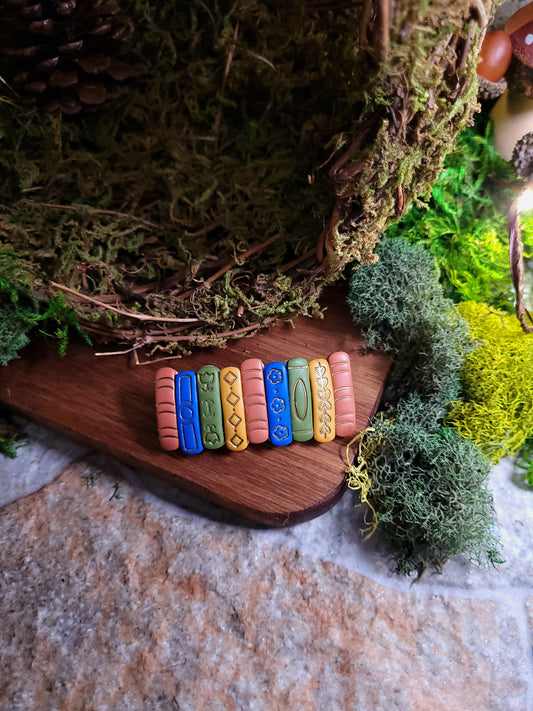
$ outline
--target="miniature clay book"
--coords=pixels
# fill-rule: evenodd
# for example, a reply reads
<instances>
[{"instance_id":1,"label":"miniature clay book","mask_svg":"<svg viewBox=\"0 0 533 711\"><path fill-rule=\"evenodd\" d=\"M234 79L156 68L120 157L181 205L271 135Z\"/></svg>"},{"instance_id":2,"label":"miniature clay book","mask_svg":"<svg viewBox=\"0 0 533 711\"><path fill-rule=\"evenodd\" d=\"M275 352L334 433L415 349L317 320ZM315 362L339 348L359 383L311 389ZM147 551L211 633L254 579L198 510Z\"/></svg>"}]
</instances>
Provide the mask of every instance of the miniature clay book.
<instances>
[{"instance_id":1,"label":"miniature clay book","mask_svg":"<svg viewBox=\"0 0 533 711\"><path fill-rule=\"evenodd\" d=\"M182 451L189 454L218 449L225 443L229 451L243 451L249 444L261 444L268 441L275 446L285 446L294 442L305 442L314 439L319 442L330 442L337 436L344 437L353 436L356 428L356 409L351 367L349 354L338 350L326 358L319 358L309 362L303 357L292 357L286 362L274 361L265 365L260 358L246 358L239 367L231 366L220 369L213 365L205 365L199 368L196 374L192 371L178 371L168 367L160 368L156 374L156 410L159 438L162 449L177 450L180 442Z\"/></svg>"}]
</instances>

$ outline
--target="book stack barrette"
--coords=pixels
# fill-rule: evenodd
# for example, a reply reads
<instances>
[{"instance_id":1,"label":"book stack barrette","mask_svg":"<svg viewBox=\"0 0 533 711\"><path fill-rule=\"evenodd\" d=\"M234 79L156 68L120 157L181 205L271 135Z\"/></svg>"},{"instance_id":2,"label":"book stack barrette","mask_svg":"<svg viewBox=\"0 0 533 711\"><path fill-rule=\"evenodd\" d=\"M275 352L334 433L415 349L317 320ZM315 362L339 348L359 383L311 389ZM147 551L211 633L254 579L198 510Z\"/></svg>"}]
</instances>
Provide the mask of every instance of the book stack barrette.
<instances>
[{"instance_id":1,"label":"book stack barrette","mask_svg":"<svg viewBox=\"0 0 533 711\"><path fill-rule=\"evenodd\" d=\"M247 359L238 367L231 366L220 369L213 365L202 366L198 371L186 370L178 371L170 367L162 367L157 371L155 389L158 432L161 447L167 451L181 450L185 454L198 454L205 449L214 450L224 446L235 452L243 450L250 444L260 444L268 441L275 446L286 446L294 441L303 442L313 439L322 443L341 437L353 436L356 432L356 410L349 354L341 351L309 361L298 356L285 362L278 361L265 364L258 358Z\"/></svg>"}]
</instances>

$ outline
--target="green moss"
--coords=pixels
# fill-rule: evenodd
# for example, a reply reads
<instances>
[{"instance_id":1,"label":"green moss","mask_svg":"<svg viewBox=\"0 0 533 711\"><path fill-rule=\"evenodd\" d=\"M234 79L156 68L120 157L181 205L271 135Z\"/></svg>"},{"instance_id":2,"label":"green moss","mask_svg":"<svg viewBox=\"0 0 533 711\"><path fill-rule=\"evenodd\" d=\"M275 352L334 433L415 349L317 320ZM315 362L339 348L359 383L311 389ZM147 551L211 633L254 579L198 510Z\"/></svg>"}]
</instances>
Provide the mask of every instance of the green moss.
<instances>
[{"instance_id":1,"label":"green moss","mask_svg":"<svg viewBox=\"0 0 533 711\"><path fill-rule=\"evenodd\" d=\"M520 449L516 458L515 464L516 468L521 474L523 479L529 486L533 488L533 437L528 439Z\"/></svg>"},{"instance_id":2,"label":"green moss","mask_svg":"<svg viewBox=\"0 0 533 711\"><path fill-rule=\"evenodd\" d=\"M466 324L452 301L444 297L435 261L423 246L410 244L402 238L388 238L378 248L379 261L375 264L356 269L351 277L348 299L354 321L362 325L369 347L386 351L394 356L391 377L396 399L407 393L420 392L427 396L438 397L445 402L457 398L459 390L459 374L465 355L473 348Z\"/></svg>"},{"instance_id":3,"label":"green moss","mask_svg":"<svg viewBox=\"0 0 533 711\"><path fill-rule=\"evenodd\" d=\"M0 410L0 453L9 458L16 458L18 449L24 445L24 434L14 421L11 413L4 410Z\"/></svg>"},{"instance_id":4,"label":"green moss","mask_svg":"<svg viewBox=\"0 0 533 711\"><path fill-rule=\"evenodd\" d=\"M172 276L185 291L239 255L279 232L282 237L259 266L268 271L286 255L298 257L313 247L332 208L334 196L321 175L310 185L307 177L331 150L326 144L350 125L354 98L349 77L353 66L353 41L349 16L340 12L332 26L304 11L302 3L273 3L271 7L249 0L235 3L136 3L133 12L136 30L132 61L143 71L126 96L99 114L70 120L23 111L12 104L0 104L0 152L6 176L0 187L0 235L22 257L40 265L38 284L52 277L69 287L90 289L97 295L117 288L143 285ZM184 310L183 300L171 298L166 309L162 299L149 311L168 316ZM230 53L232 67L225 79L225 66ZM231 310L238 301L224 293ZM203 318L200 299L195 307Z\"/></svg>"},{"instance_id":5,"label":"green moss","mask_svg":"<svg viewBox=\"0 0 533 711\"><path fill-rule=\"evenodd\" d=\"M11 360L17 356L20 350L29 343L28 333L31 329L31 325L24 316L11 305L8 304L0 306L0 365L5 365Z\"/></svg>"},{"instance_id":6,"label":"green moss","mask_svg":"<svg viewBox=\"0 0 533 711\"><path fill-rule=\"evenodd\" d=\"M461 438L457 432L440 424L445 413L440 406L415 394L399 403L394 419L375 419L371 430L364 436L360 451L371 477L369 500L376 514L379 527L390 546L395 558L398 572L405 574L416 572L420 575L429 568L439 571L450 557L461 554L477 564L495 564L502 561L496 536L492 498L487 486L490 464L474 444Z\"/></svg>"},{"instance_id":7,"label":"green moss","mask_svg":"<svg viewBox=\"0 0 533 711\"><path fill-rule=\"evenodd\" d=\"M30 341L28 335L35 324L36 303L29 293L26 284L27 275L23 271L22 267L11 251L0 251L0 365L4 365L17 356L18 352Z\"/></svg>"},{"instance_id":8,"label":"green moss","mask_svg":"<svg viewBox=\"0 0 533 711\"><path fill-rule=\"evenodd\" d=\"M474 126L463 131L458 137L456 149L446 158L445 168L434 184L430 200L422 201L387 231L389 237L401 236L411 242L424 245L437 260L447 295L456 300L471 300L487 303L511 312L514 302L514 294L509 266L507 213L520 185L513 167L497 154L494 148L492 125L485 117L479 117ZM526 255L533 255L533 220L524 217L522 231Z\"/></svg>"},{"instance_id":9,"label":"green moss","mask_svg":"<svg viewBox=\"0 0 533 711\"><path fill-rule=\"evenodd\" d=\"M17 356L20 350L29 343L30 339L38 334L49 336L57 340L60 355L64 356L71 333L78 333L87 343L91 342L79 325L78 319L73 309L67 305L62 295L43 302L38 301L28 286L29 274L11 251L0 251L0 365L4 365Z\"/></svg>"},{"instance_id":10,"label":"green moss","mask_svg":"<svg viewBox=\"0 0 533 711\"><path fill-rule=\"evenodd\" d=\"M263 309L286 316L285 303L291 304L290 312L312 313L323 286L337 278L348 261L370 262L378 236L396 217L400 199L406 205L428 190L459 130L468 123L475 103L475 39L463 57L466 37L480 31L469 2L396 3L391 21L389 50L378 61L371 43L367 52L359 38L359 7L309 8L304 1L263 3L258 0L154 3L138 0L131 5L135 34L130 60L142 70L128 93L99 114L69 119L27 112L8 101L0 101L0 161L4 178L0 187L0 240L31 266L31 291L47 297L54 293L49 281L101 298L101 302L72 302L88 330L95 319L121 329L120 338L153 347L176 346L173 338L184 334L165 324L143 329L126 315L104 313L107 300L119 298L126 312L141 310L149 316L199 319L187 332L220 341L216 331L233 331L259 324ZM246 297L217 277L229 264L251 275ZM315 258L315 248L324 229L328 229L327 256ZM339 160L344 167L331 178L329 172ZM365 141L352 148L365 130Z\"/></svg>"},{"instance_id":11,"label":"green moss","mask_svg":"<svg viewBox=\"0 0 533 711\"><path fill-rule=\"evenodd\" d=\"M486 485L490 464L479 448L451 428L443 425L451 401L458 398L460 391L460 371L474 348L466 322L456 305L444 296L435 261L426 248L398 237L386 239L378 249L380 258L377 264L356 269L351 278L348 299L354 320L361 324L371 347L386 350L394 359L384 409L374 419L362 439L358 461L348 469L348 485L361 493L370 507L374 521L389 542L399 572L409 574L416 571L419 575L429 568L440 570L448 558L460 553L479 563L495 563L500 560L494 532L492 499Z\"/></svg>"},{"instance_id":12,"label":"green moss","mask_svg":"<svg viewBox=\"0 0 533 711\"><path fill-rule=\"evenodd\" d=\"M477 348L467 356L461 375L464 400L457 402L451 409L446 422L455 427L462 436L475 442L495 463L505 456L513 456L533 435L533 382L531 376L533 369L533 334L526 334L515 317L494 310L483 304L467 302L459 305L460 312L468 322L472 336L478 344Z\"/></svg>"}]
</instances>

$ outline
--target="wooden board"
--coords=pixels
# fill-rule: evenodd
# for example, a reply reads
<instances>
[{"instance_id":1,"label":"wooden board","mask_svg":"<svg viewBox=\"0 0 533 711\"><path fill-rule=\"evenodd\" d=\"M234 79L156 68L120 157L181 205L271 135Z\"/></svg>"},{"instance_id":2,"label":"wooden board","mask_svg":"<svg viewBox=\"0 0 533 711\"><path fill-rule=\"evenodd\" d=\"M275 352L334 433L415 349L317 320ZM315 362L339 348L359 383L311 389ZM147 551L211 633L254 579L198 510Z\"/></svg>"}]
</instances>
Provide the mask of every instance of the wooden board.
<instances>
[{"instance_id":1,"label":"wooden board","mask_svg":"<svg viewBox=\"0 0 533 711\"><path fill-rule=\"evenodd\" d=\"M274 448L271 444L251 445L243 452L230 452L225 449L193 455L163 452L158 445L154 400L154 374L161 363L134 365L129 356L96 356L92 349L72 343L65 358L58 357L55 346L40 344L24 351L23 355L0 370L0 402L29 418L43 423L141 470L162 478L189 492L199 495L255 521L272 525L285 526L309 519L326 511L340 498L344 489L345 440L338 439L326 444L310 442ZM353 325L342 295L334 292L330 295L325 319L296 318L293 326L285 324L251 337L235 341L221 349L200 349L190 357L163 362L178 369L197 369L205 364L238 366L246 357L259 357L265 362L299 356L307 358L325 357L335 350L346 350L351 356L357 411L358 428L362 431L377 407L389 366L389 359L381 354L360 352L363 343L359 330Z\"/></svg>"}]
</instances>

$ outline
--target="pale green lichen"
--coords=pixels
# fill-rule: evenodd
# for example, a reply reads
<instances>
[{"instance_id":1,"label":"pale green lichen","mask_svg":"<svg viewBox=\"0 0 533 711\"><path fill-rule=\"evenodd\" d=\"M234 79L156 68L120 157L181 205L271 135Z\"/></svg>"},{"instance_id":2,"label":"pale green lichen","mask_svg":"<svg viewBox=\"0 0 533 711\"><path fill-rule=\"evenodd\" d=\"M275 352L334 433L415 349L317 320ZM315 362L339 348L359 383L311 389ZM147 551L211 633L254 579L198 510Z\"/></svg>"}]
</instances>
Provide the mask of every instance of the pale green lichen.
<instances>
[{"instance_id":1,"label":"pale green lichen","mask_svg":"<svg viewBox=\"0 0 533 711\"><path fill-rule=\"evenodd\" d=\"M448 401L457 397L459 390L459 373L466 355L473 346L466 323L459 313L455 304L444 296L435 260L423 246L410 244L401 238L385 239L377 249L379 260L376 264L356 269L351 279L348 300L354 320L361 325L370 348L385 350L394 357L390 378L396 399L410 392L418 392Z\"/></svg>"},{"instance_id":2,"label":"pale green lichen","mask_svg":"<svg viewBox=\"0 0 533 711\"><path fill-rule=\"evenodd\" d=\"M395 559L398 572L406 575L415 572L420 576L427 568L439 571L450 557L460 554L479 565L492 565L502 562L500 549L497 539L492 496L487 486L490 463L473 443L462 438L455 430L441 425L445 410L440 406L417 395L404 399L397 407L394 418L376 418L371 429L364 435L359 456L365 463L371 479L368 499L373 507L379 528L389 544Z\"/></svg>"},{"instance_id":3,"label":"pale green lichen","mask_svg":"<svg viewBox=\"0 0 533 711\"><path fill-rule=\"evenodd\" d=\"M370 507L370 520L366 519L367 533L378 528L388 541L400 573L421 575L428 567L439 571L449 558L459 553L480 564L500 562L491 495L486 485L491 464L475 444L462 438L455 429L443 425L451 402L460 395L460 373L474 346L465 320L454 303L445 297L435 261L423 246L410 244L398 237L386 239L378 248L380 258L377 264L359 268L352 275L348 299L355 322L361 323L370 345L390 353L393 358L390 381L384 397L383 408L363 434L356 462L348 470L348 485L362 495L361 501Z\"/></svg>"}]
</instances>

